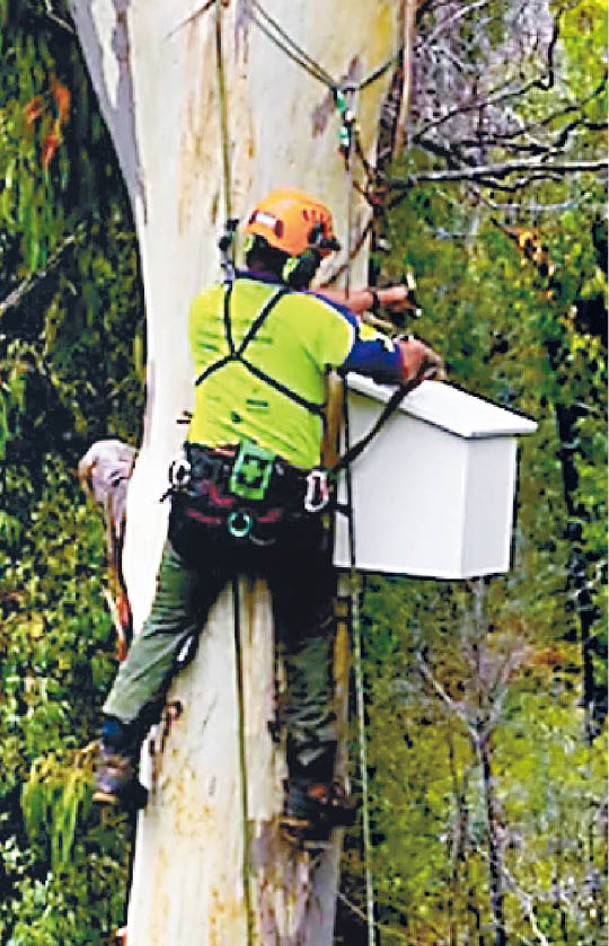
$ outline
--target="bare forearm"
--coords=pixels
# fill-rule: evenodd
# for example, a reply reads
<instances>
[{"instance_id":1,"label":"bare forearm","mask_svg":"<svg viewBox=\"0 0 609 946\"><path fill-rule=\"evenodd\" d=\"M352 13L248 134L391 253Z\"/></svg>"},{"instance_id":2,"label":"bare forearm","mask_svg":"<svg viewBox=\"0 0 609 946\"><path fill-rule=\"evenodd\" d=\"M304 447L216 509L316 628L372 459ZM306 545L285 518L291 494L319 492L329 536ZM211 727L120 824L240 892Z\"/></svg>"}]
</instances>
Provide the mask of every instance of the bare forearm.
<instances>
[{"instance_id":1,"label":"bare forearm","mask_svg":"<svg viewBox=\"0 0 609 946\"><path fill-rule=\"evenodd\" d=\"M350 310L359 315L373 308L375 304L375 294L372 289L367 288L356 290L352 290L347 294L345 290L331 287L315 288L316 293L337 304L347 306ZM379 304L384 304L382 298L383 290L378 290Z\"/></svg>"},{"instance_id":2,"label":"bare forearm","mask_svg":"<svg viewBox=\"0 0 609 946\"><path fill-rule=\"evenodd\" d=\"M320 295L332 302L346 306L352 311L357 314L361 314L369 308L373 301L370 293L366 290L360 290L350 291L348 295L344 290L335 288L325 287L314 290Z\"/></svg>"},{"instance_id":3,"label":"bare forearm","mask_svg":"<svg viewBox=\"0 0 609 946\"><path fill-rule=\"evenodd\" d=\"M361 289L352 290L347 294L345 290L331 287L324 287L314 290L320 295L335 303L346 306L358 316L368 311L376 312L381 307L397 312L416 308L408 284L397 284L381 288L366 287Z\"/></svg>"}]
</instances>

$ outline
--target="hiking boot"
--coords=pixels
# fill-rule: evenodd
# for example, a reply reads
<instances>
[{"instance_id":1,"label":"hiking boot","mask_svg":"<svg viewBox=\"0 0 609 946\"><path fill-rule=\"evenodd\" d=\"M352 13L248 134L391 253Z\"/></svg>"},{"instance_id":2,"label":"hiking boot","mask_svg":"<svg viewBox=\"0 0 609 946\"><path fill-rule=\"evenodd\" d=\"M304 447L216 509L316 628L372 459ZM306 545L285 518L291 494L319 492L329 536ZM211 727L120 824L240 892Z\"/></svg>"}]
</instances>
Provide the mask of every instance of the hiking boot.
<instances>
[{"instance_id":1,"label":"hiking boot","mask_svg":"<svg viewBox=\"0 0 609 946\"><path fill-rule=\"evenodd\" d=\"M290 785L284 813L280 822L280 829L285 838L291 842L304 846L317 846L321 843L329 841L332 830L341 827L351 827L356 821L356 805L353 799L347 797L342 786L336 783L329 785L322 783L307 783L294 780Z\"/></svg>"},{"instance_id":2,"label":"hiking boot","mask_svg":"<svg viewBox=\"0 0 609 946\"><path fill-rule=\"evenodd\" d=\"M94 773L94 780L95 790L93 796L93 801L98 804L113 805L119 805L132 808L143 808L146 803L148 793L138 780L136 764L132 756L119 753L101 743L98 761Z\"/></svg>"},{"instance_id":3,"label":"hiking boot","mask_svg":"<svg viewBox=\"0 0 609 946\"><path fill-rule=\"evenodd\" d=\"M130 739L128 727L114 719L106 719L103 725L98 757L94 772L94 782L95 790L92 798L95 803L109 805L119 805L130 808L140 808L145 807L148 791L140 784L137 773L137 757L139 753L139 746Z\"/></svg>"}]
</instances>

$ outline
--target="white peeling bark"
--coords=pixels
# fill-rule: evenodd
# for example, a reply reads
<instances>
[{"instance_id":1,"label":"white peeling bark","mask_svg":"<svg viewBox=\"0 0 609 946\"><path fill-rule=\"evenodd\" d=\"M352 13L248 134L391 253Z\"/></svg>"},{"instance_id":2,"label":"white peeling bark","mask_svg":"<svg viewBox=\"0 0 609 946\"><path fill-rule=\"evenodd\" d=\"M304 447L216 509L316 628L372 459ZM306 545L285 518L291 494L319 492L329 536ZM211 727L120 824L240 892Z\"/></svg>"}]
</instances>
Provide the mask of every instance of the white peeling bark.
<instances>
[{"instance_id":1,"label":"white peeling bark","mask_svg":"<svg viewBox=\"0 0 609 946\"><path fill-rule=\"evenodd\" d=\"M416 12L420 4L420 0L400 0L400 7L398 19L398 26L401 39L400 44L403 70L401 96L395 136L395 156L397 157L408 144L408 124L413 91L413 59L416 25Z\"/></svg>"},{"instance_id":2,"label":"white peeling bark","mask_svg":"<svg viewBox=\"0 0 609 946\"><path fill-rule=\"evenodd\" d=\"M248 946L252 943L277 946L327 946L332 943L339 843L314 867L305 856L295 856L279 844L275 824L282 805L283 748L273 742L267 724L272 715L275 680L271 623L265 589L249 590L242 582L242 635L250 848L244 847L231 595L227 590L214 609L194 663L176 679L170 698L183 704L183 713L166 732L157 732L151 801L140 819L127 933L129 946ZM124 570L138 632L149 608L166 528L167 508L158 501L165 488L166 469L185 432L175 421L192 404L191 373L186 337L188 305L198 289L219 276L218 242L225 216L214 34L215 4L192 0L71 0L73 15L88 67L115 145L131 199L139 240L147 313L148 353L145 433L129 493ZM338 231L346 245L347 179L337 148L339 123L329 90L288 59L249 18L247 0L224 0L223 21L233 213L243 218L257 198L276 186L294 186L310 191L332 205ZM394 53L397 2L337 0L266 0L265 8L298 43L336 79L366 76ZM383 73L356 100L365 152L373 158L381 100L390 74ZM369 208L356 197L353 244L366 225ZM352 286L365 281L366 246L353 262ZM346 662L343 654L341 693L346 694Z\"/></svg>"}]
</instances>

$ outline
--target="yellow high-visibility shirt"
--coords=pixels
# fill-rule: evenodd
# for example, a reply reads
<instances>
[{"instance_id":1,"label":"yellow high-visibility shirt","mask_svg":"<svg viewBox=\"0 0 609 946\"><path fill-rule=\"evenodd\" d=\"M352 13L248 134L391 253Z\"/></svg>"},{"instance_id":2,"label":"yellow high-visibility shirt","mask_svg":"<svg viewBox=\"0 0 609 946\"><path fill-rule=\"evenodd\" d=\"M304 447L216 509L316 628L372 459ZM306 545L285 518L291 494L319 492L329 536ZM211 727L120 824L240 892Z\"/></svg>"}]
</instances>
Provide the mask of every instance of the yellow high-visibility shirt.
<instances>
[{"instance_id":1,"label":"yellow high-visibility shirt","mask_svg":"<svg viewBox=\"0 0 609 946\"><path fill-rule=\"evenodd\" d=\"M278 455L295 466L307 469L319 464L323 428L321 413L325 397L325 375L328 368L342 365L352 348L356 334L354 326L333 306L313 294L289 291L279 299L242 354L254 370L237 360L228 361L196 385L194 410L187 437L189 442L214 447L250 440ZM230 354L224 319L224 286L216 285L198 294L191 307L189 325L190 346L197 380L209 368ZM282 287L247 275L239 275L234 281L230 302L230 323L233 342L237 348L264 305ZM312 405L311 410L274 387L264 376L272 379Z\"/></svg>"}]
</instances>

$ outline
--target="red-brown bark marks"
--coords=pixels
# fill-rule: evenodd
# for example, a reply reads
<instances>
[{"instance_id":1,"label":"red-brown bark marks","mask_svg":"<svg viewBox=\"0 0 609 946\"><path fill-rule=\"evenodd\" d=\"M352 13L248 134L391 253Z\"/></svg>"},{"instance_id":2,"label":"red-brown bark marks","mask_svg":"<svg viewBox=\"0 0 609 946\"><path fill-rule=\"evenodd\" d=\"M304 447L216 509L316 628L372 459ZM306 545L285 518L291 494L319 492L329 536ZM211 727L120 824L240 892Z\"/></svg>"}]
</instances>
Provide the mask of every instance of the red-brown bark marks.
<instances>
[{"instance_id":1,"label":"red-brown bark marks","mask_svg":"<svg viewBox=\"0 0 609 946\"><path fill-rule=\"evenodd\" d=\"M149 900L151 907L151 912L149 926L150 944L163 943L163 931L165 927L165 918L169 914L171 907L170 899L166 882L169 871L169 853L164 846L158 846L157 851L157 862L154 869L151 873L154 879L154 891Z\"/></svg>"},{"instance_id":2,"label":"red-brown bark marks","mask_svg":"<svg viewBox=\"0 0 609 946\"><path fill-rule=\"evenodd\" d=\"M236 930L244 914L242 897L225 899L217 888L212 887L210 891L209 904L209 916L210 920L208 946L227 946L227 930Z\"/></svg>"},{"instance_id":3,"label":"red-brown bark marks","mask_svg":"<svg viewBox=\"0 0 609 946\"><path fill-rule=\"evenodd\" d=\"M196 223L209 209L201 207L199 196L205 187L205 182L220 179L220 165L221 147L219 127L217 92L214 82L210 79L210 70L202 68L201 63L214 61L215 51L211 35L204 36L197 21L188 25L187 55L188 73L199 76L199 83L195 84L187 102L184 128L180 144L178 163L178 229L183 233L192 223Z\"/></svg>"}]
</instances>

